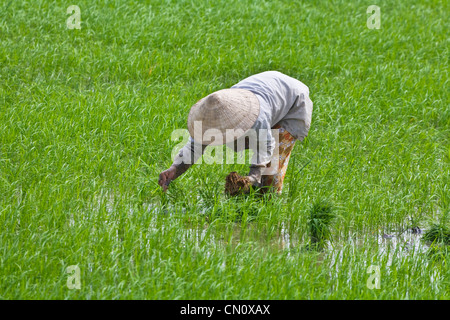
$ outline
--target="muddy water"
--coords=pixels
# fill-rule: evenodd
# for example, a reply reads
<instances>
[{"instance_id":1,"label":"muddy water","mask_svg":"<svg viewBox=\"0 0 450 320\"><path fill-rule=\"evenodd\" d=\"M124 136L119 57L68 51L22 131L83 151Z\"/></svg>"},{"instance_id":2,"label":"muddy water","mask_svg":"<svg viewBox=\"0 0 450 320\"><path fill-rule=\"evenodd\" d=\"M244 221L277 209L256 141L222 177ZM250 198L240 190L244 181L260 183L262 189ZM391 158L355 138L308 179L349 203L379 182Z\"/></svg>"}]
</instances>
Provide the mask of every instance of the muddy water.
<instances>
[{"instance_id":1,"label":"muddy water","mask_svg":"<svg viewBox=\"0 0 450 320\"><path fill-rule=\"evenodd\" d=\"M317 261L319 265L328 257L329 264L336 267L341 264L342 260L357 251L364 256L375 256L379 259L387 259L386 267L389 267L392 263L393 259L409 256L425 255L430 247L421 240L422 234L415 233L410 230L394 233L388 235L383 233L355 238L353 234L326 242L325 249L321 252L317 252ZM264 228L259 228L253 224L249 224L243 228L237 223L232 227L231 236L225 239L217 234L211 233L207 240L213 242L215 246L225 246L230 244L229 239L234 247L241 243L249 244L251 241L254 245L266 248L274 252L279 251L286 251L289 257L293 251L304 250L309 242L307 234L299 234L295 232L290 232L286 225L282 223L276 231L270 232ZM205 241L207 227L202 229L195 228L186 231L196 239L198 243Z\"/></svg>"},{"instance_id":2,"label":"muddy water","mask_svg":"<svg viewBox=\"0 0 450 320\"><path fill-rule=\"evenodd\" d=\"M256 224L250 222L244 227L239 223L229 224L222 228L212 230L208 230L208 223L201 227L186 228L183 232L185 236L183 237L188 245L200 246L208 243L214 246L236 246L241 243L244 244L252 243L253 245L263 247L275 251L287 251L288 257L291 250L302 249L310 242L307 233L302 234L290 230L287 224L281 221L279 225L267 227L268 226L261 227ZM327 256L331 261L331 265L334 265L343 259L345 251L357 250L372 255L374 254L380 258L387 257L388 261L387 266L391 265L393 258L402 256L424 254L428 251L429 247L421 240L423 231L416 233L410 229L397 232L372 234L356 237L354 233L350 233L344 237L334 238L331 242L327 242L324 250L316 256L320 264ZM161 210L156 205L148 204L148 211L156 215L161 214L165 215L170 213L166 210ZM108 206L108 211L113 209ZM155 228L149 225L150 229Z\"/></svg>"},{"instance_id":3,"label":"muddy water","mask_svg":"<svg viewBox=\"0 0 450 320\"><path fill-rule=\"evenodd\" d=\"M383 259L383 273L389 274L392 262L408 258L409 262L416 263L423 267L429 264L428 259L422 258L427 254L429 247L422 239L422 233L415 233L410 230L385 233L381 231L373 234L358 234L353 232L333 238L331 242L327 242L324 250L320 252L315 252L316 265L325 267L329 273L330 282L335 283L329 290L337 290L337 282L341 286L351 287L351 282L341 284L340 271L350 272L348 279L351 279L354 268L367 268L373 264L381 264ZM292 230L286 222L281 222L277 225L266 225L260 226L255 222L250 222L243 226L239 223L224 223L218 226L214 223L206 223L202 226L185 226L180 228L179 232L183 235L182 242L187 247L194 247L206 249L208 255L213 253L214 248L235 247L240 244L263 248L273 253L281 252L291 259L298 259L298 250L304 250L309 241L308 234ZM152 217L148 230L151 232L164 233L165 225L157 222L159 216L170 216L172 211L154 204L148 204L147 211ZM444 276L439 271L435 271L429 278L430 286L437 287ZM144 240L141 249L151 250L149 240ZM108 213L115 209L110 202L107 206ZM422 256L417 259L409 260L410 257ZM129 215L133 215L133 209L130 209ZM227 268L224 260L222 268ZM404 225L410 224L406 220Z\"/></svg>"},{"instance_id":4,"label":"muddy water","mask_svg":"<svg viewBox=\"0 0 450 320\"><path fill-rule=\"evenodd\" d=\"M377 244L379 248L380 252L397 251L404 253L416 252L427 252L428 246L421 241L422 233L415 233L410 230L388 234L382 233L375 235L366 236L359 238L355 238L353 234L349 234L347 239L333 239L333 243L327 242L327 246L339 246L339 244L346 244L350 243L356 247L363 247L369 244ZM260 229L255 225L249 224L243 229L240 224L233 225L233 239L235 244L238 244L241 240L257 242L262 246L269 246L274 249L282 250L295 248L307 243L309 240L307 234L300 234L296 232L291 232L285 223L281 223L277 228L277 231L271 233L264 229Z\"/></svg>"},{"instance_id":5,"label":"muddy water","mask_svg":"<svg viewBox=\"0 0 450 320\"><path fill-rule=\"evenodd\" d=\"M219 246L224 245L229 245L229 239L234 247L240 243L246 243L251 242L259 246L272 249L272 251L298 249L304 247L309 241L308 235L290 231L287 223L281 222L280 225L273 226L274 230L270 231L265 227L262 228L253 223L249 223L243 228L240 223L235 223L231 228L231 238L223 239L223 233L229 234L229 229L207 235L207 224L202 228L188 228L185 230L187 238L192 239L196 239L197 244L204 243L205 239ZM398 232L384 233L366 235L361 237L355 237L354 233L349 233L346 237L342 237L326 242L326 249L323 251L337 251L345 246L352 246L356 249L377 247L377 256L389 256L388 266L391 264L394 255L425 254L430 247L421 240L424 230L419 233L414 232L410 229ZM319 254L319 259L327 254Z\"/></svg>"}]
</instances>

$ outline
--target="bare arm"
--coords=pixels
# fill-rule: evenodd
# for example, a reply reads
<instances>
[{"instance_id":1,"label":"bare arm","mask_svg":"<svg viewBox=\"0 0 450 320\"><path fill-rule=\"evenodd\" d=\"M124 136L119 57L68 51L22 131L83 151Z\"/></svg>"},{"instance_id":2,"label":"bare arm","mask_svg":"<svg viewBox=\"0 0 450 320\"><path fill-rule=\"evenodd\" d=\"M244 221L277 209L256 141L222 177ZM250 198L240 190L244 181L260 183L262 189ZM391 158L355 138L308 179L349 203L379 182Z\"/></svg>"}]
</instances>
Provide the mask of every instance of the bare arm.
<instances>
[{"instance_id":1,"label":"bare arm","mask_svg":"<svg viewBox=\"0 0 450 320\"><path fill-rule=\"evenodd\" d=\"M166 191L171 181L176 179L187 171L202 155L206 147L200 144L196 144L193 139L190 139L184 147L183 147L175 158L173 163L170 168L162 172L159 176L159 185Z\"/></svg>"}]
</instances>

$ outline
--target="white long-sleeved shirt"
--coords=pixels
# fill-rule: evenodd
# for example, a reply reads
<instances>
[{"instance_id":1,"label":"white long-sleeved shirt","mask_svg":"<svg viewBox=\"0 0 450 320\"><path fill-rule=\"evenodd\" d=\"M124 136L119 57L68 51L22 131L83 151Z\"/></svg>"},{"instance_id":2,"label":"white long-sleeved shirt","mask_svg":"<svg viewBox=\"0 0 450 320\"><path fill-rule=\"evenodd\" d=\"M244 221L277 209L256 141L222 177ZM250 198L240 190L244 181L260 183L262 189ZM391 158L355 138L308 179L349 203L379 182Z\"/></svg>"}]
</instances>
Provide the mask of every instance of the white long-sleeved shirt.
<instances>
[{"instance_id":1,"label":"white long-sleeved shirt","mask_svg":"<svg viewBox=\"0 0 450 320\"><path fill-rule=\"evenodd\" d=\"M310 128L313 106L313 104L309 97L309 88L304 84L298 80L277 71L267 71L249 77L243 80L231 87L232 88L246 89L254 93L260 102L260 108L259 115L252 128L256 131L265 130L267 142L266 141L267 150L264 152L255 152L251 161L252 165L262 166L269 163L275 146L275 142L270 129L278 124L298 140L302 141L308 134ZM183 162L183 155L189 154L193 154L192 163L195 163L205 150L205 146L196 143L191 136L188 142L180 151L174 160L174 166Z\"/></svg>"}]
</instances>

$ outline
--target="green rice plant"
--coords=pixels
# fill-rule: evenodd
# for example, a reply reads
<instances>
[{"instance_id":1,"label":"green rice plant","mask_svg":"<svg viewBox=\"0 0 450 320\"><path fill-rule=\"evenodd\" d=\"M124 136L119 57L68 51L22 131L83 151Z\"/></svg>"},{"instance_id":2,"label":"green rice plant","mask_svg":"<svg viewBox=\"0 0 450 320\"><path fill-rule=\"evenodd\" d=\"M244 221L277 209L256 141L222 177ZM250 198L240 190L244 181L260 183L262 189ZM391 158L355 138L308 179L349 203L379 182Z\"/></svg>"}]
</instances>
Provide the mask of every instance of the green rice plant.
<instances>
[{"instance_id":1,"label":"green rice plant","mask_svg":"<svg viewBox=\"0 0 450 320\"><path fill-rule=\"evenodd\" d=\"M433 243L428 250L427 255L430 260L435 261L446 261L446 259L450 257L450 246L442 244L437 244Z\"/></svg>"},{"instance_id":2,"label":"green rice plant","mask_svg":"<svg viewBox=\"0 0 450 320\"><path fill-rule=\"evenodd\" d=\"M450 245L450 228L448 225L441 222L442 223L433 223L429 229L425 232L422 239L429 242L436 243L441 243L446 245Z\"/></svg>"},{"instance_id":3,"label":"green rice plant","mask_svg":"<svg viewBox=\"0 0 450 320\"><path fill-rule=\"evenodd\" d=\"M258 216L260 212L264 209L264 201L259 196L252 192L250 194L242 195L237 195L231 198L228 198L221 201L220 205L215 206L214 211L209 211L211 215L210 217L210 221L214 220L213 215L216 219L219 217L228 221L239 222L243 221L248 222L255 220Z\"/></svg>"},{"instance_id":4,"label":"green rice plant","mask_svg":"<svg viewBox=\"0 0 450 320\"><path fill-rule=\"evenodd\" d=\"M432 222L430 226L424 234L422 239L433 244L439 244L450 245L450 222L449 215L450 211L445 211L441 216L438 221Z\"/></svg>"},{"instance_id":5,"label":"green rice plant","mask_svg":"<svg viewBox=\"0 0 450 320\"><path fill-rule=\"evenodd\" d=\"M200 184L199 191L198 191L200 199L202 200L202 206L206 208L210 208L213 207L218 204L221 200L221 195L222 191L219 186L219 183L216 181L215 183L210 182Z\"/></svg>"},{"instance_id":6,"label":"green rice plant","mask_svg":"<svg viewBox=\"0 0 450 320\"><path fill-rule=\"evenodd\" d=\"M308 223L311 243L312 246L316 246L321 250L324 246L326 240L329 240L331 233L331 224L333 220L336 216L333 211L333 207L329 203L322 201L318 201L311 206Z\"/></svg>"}]
</instances>

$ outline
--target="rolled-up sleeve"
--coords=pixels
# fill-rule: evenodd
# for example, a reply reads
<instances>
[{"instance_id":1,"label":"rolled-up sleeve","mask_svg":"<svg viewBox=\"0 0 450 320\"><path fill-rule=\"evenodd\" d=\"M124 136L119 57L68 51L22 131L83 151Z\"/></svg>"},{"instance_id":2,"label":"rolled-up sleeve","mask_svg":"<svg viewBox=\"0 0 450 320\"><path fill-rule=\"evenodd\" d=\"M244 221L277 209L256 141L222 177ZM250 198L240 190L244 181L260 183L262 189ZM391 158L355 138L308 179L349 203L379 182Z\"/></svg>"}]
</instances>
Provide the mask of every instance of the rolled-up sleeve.
<instances>
[{"instance_id":1,"label":"rolled-up sleeve","mask_svg":"<svg viewBox=\"0 0 450 320\"><path fill-rule=\"evenodd\" d=\"M201 144L195 142L190 136L188 141L174 158L173 165L177 166L183 163L183 164L187 164L191 165L196 163L201 156L202 156L206 146L204 146Z\"/></svg>"}]
</instances>

